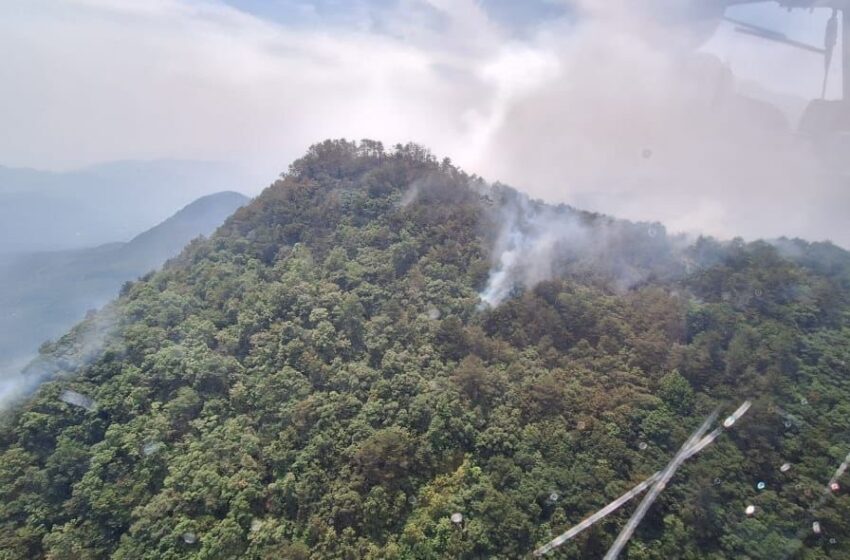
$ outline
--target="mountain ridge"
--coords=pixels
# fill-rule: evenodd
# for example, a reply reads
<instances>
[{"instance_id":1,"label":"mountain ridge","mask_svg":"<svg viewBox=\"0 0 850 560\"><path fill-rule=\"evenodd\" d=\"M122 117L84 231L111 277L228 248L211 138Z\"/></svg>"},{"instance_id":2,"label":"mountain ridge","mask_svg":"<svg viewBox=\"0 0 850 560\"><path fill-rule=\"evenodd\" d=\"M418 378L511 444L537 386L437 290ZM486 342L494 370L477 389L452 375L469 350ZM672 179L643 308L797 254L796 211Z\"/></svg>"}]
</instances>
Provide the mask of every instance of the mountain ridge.
<instances>
[{"instance_id":1,"label":"mountain ridge","mask_svg":"<svg viewBox=\"0 0 850 560\"><path fill-rule=\"evenodd\" d=\"M173 209L183 207L204 194L227 190L249 182L247 174L222 163L176 160L132 161L127 160L66 172L52 172L0 167L0 254L6 254L84 248L108 242L127 240L155 224L167 219Z\"/></svg>"},{"instance_id":2,"label":"mountain ridge","mask_svg":"<svg viewBox=\"0 0 850 560\"><path fill-rule=\"evenodd\" d=\"M45 348L36 366L52 376L33 397L6 413L0 429L0 511L0 542L12 557L171 558L521 558L661 468L711 411L731 412L745 397L753 400L752 412L680 470L631 541L629 554L647 558L777 558L800 554L819 559L844 554L850 544L827 536L850 534L850 500L841 491L821 500L823 486L849 449L841 419L850 404L850 310L845 251L793 241L794 262L769 243L702 239L682 244L655 224L636 224L532 201L509 188L485 183L413 144L386 150L377 142L328 141L314 146L252 203L236 211L210 239L194 241L159 271L123 287L120 298ZM560 549L560 558L602 558L628 514L619 512ZM481 306L482 296L495 286L493 304ZM827 538L811 534L811 514Z\"/></svg>"},{"instance_id":3,"label":"mountain ridge","mask_svg":"<svg viewBox=\"0 0 850 560\"><path fill-rule=\"evenodd\" d=\"M203 196L183 208L166 220L127 242L116 242L85 249L36 253L0 258L0 305L6 312L0 319L0 363L8 369L35 351L41 342L60 335L92 309L98 308L116 296L122 283L155 269L174 256L190 241L199 235L208 235L236 209L250 200L243 195L230 191Z\"/></svg>"}]
</instances>

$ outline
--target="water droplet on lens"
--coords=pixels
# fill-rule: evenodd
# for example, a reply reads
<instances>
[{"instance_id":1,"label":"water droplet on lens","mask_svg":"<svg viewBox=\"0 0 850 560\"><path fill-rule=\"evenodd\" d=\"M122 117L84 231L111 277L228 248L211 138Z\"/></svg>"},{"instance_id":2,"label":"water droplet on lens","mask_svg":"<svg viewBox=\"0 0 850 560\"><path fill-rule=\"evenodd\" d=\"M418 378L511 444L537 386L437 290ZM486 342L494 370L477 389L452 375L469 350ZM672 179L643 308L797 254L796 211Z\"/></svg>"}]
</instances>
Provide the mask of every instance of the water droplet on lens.
<instances>
[{"instance_id":1,"label":"water droplet on lens","mask_svg":"<svg viewBox=\"0 0 850 560\"><path fill-rule=\"evenodd\" d=\"M164 447L164 444L161 442L149 442L144 444L142 448L142 452L145 456L149 456L155 453Z\"/></svg>"},{"instance_id":2,"label":"water droplet on lens","mask_svg":"<svg viewBox=\"0 0 850 560\"><path fill-rule=\"evenodd\" d=\"M89 397L78 392L69 389L64 391L59 395L59 399L68 404L83 408L89 411L96 409L96 402Z\"/></svg>"}]
</instances>

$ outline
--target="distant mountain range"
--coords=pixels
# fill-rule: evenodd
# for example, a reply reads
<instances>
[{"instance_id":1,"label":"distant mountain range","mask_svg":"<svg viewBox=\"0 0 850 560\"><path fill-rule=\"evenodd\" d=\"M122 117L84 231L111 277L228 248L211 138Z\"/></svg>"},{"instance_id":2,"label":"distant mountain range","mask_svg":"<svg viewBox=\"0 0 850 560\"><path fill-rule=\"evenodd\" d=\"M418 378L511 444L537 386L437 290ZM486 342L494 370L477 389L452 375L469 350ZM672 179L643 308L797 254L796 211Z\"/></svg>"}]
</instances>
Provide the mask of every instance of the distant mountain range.
<instances>
[{"instance_id":1,"label":"distant mountain range","mask_svg":"<svg viewBox=\"0 0 850 560\"><path fill-rule=\"evenodd\" d=\"M166 218L173 212L205 194L233 189L238 185L253 184L256 179L227 164L176 160L160 160L147 162L133 161L114 162L63 173L0 167L0 254L85 248L116 241L125 241Z\"/></svg>"},{"instance_id":2,"label":"distant mountain range","mask_svg":"<svg viewBox=\"0 0 850 560\"><path fill-rule=\"evenodd\" d=\"M236 192L221 192L199 198L163 222L126 242L111 243L91 248L0 256L0 367L0 373L13 369L35 353L39 345L47 339L60 335L83 317L87 310L99 307L117 295L121 285L159 267L169 258L176 255L191 240L201 235L209 235L231 214L250 199Z\"/></svg>"}]
</instances>

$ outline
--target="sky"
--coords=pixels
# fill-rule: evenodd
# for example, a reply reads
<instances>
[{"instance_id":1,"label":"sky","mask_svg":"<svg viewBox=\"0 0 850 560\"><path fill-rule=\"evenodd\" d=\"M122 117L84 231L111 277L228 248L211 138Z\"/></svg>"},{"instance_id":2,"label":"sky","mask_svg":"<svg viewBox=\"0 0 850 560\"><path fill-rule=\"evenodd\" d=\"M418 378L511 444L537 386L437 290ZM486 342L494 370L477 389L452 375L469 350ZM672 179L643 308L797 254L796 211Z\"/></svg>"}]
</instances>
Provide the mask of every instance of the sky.
<instances>
[{"instance_id":1,"label":"sky","mask_svg":"<svg viewBox=\"0 0 850 560\"><path fill-rule=\"evenodd\" d=\"M820 96L823 60L815 54L736 33L733 25L711 22L681 25L691 0L34 0L6 0L0 4L0 123L0 165L62 171L114 160L169 158L220 161L240 166L258 180L237 190L255 195L312 143L328 138L373 138L388 145L415 140L488 180L500 180L540 198L633 219L662 221L670 230L749 238L788 235L850 244L845 215L850 206L850 190L824 176L815 158L789 136L808 100ZM802 42L821 45L828 10L787 12L771 4L731 9L726 15L774 29ZM833 68L828 98L839 95L840 72Z\"/></svg>"}]
</instances>

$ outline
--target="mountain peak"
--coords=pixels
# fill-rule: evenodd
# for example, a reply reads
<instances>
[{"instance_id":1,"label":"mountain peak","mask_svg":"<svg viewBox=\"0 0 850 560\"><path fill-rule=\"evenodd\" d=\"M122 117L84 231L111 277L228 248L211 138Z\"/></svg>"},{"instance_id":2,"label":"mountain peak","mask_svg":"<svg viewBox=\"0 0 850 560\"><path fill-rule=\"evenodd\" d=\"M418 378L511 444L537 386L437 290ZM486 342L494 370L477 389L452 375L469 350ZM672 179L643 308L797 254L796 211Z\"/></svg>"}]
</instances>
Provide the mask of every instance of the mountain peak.
<instances>
[{"instance_id":1,"label":"mountain peak","mask_svg":"<svg viewBox=\"0 0 850 560\"><path fill-rule=\"evenodd\" d=\"M54 376L0 424L0 475L13 483L0 485L5 548L12 557L57 557L72 549L85 557L334 558L521 558L683 454L690 461L633 538L652 557L776 558L803 547L802 554L818 554L824 539L800 539L800 493L762 490L787 485L787 461L799 475L829 481L829 464L840 461L847 434L834 415L848 404L850 288L833 247L811 248L796 242L780 250L768 243L670 237L662 225L628 222L535 201L504 186L487 184L413 144L385 151L378 143L331 141L316 145L273 185L234 214L210 237L190 244L172 264L125 287L118 299L43 351L37 368ZM612 521L563 546L565 557L601 556L618 531ZM824 532L850 516L850 505L837 497L821 504ZM734 418L688 448L689 433L720 413ZM805 253L814 263L784 255ZM750 492L730 508L730 497ZM724 515L704 517L705 507ZM705 520L694 533L694 515Z\"/></svg>"},{"instance_id":2,"label":"mountain peak","mask_svg":"<svg viewBox=\"0 0 850 560\"><path fill-rule=\"evenodd\" d=\"M237 209L250 201L245 195L232 191L223 191L201 197L192 202L158 225L140 234L131 240L127 247L131 253L149 252L152 260L159 261L178 252L185 244L198 235L209 235L229 216Z\"/></svg>"}]
</instances>

